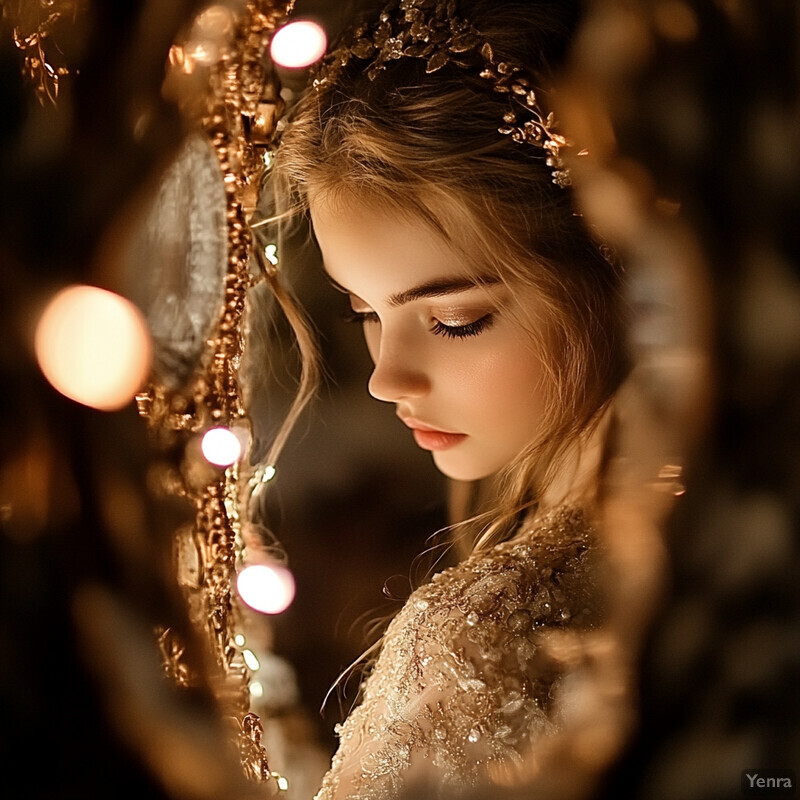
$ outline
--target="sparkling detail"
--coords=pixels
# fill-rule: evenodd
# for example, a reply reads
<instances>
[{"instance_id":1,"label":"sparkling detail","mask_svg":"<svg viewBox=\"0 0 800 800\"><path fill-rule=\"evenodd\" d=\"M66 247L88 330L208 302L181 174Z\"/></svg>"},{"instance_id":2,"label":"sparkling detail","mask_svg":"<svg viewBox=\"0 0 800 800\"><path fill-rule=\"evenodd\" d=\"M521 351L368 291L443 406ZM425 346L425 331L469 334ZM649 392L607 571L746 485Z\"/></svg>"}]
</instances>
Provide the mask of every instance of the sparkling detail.
<instances>
[{"instance_id":1,"label":"sparkling detail","mask_svg":"<svg viewBox=\"0 0 800 800\"><path fill-rule=\"evenodd\" d=\"M273 479L276 475L276 471L275 466L269 465L264 468L263 473L260 479L262 483L266 483Z\"/></svg>"},{"instance_id":2,"label":"sparkling detail","mask_svg":"<svg viewBox=\"0 0 800 800\"><path fill-rule=\"evenodd\" d=\"M564 675L582 662L579 646L568 658L558 649L558 636L589 630L600 622L600 614L582 609L599 607L593 531L581 511L564 507L524 525L512 539L486 551L477 552L458 565L443 571L415 591L387 628L380 654L361 688L360 702L337 730L341 743L315 800L329 800L339 794L342 774L359 776L347 785L347 800L391 800L401 794L406 769L423 759L435 765L445 790L471 789L491 779L490 770L502 762L517 763L535 741L557 730L554 713ZM542 616L545 597L558 612ZM419 614L419 602L427 604L427 614ZM557 585L559 596L546 590Z\"/></svg>"}]
</instances>

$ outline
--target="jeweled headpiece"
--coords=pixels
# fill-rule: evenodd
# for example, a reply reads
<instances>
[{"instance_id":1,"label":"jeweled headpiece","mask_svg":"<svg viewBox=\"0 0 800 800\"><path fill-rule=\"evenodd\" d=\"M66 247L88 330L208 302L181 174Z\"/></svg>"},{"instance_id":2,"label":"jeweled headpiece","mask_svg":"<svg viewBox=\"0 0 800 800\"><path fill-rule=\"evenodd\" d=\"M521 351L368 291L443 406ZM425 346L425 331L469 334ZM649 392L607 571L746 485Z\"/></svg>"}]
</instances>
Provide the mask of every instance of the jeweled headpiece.
<instances>
[{"instance_id":1,"label":"jeweled headpiece","mask_svg":"<svg viewBox=\"0 0 800 800\"><path fill-rule=\"evenodd\" d=\"M340 71L354 59L365 61L364 71L371 81L391 62L406 57L423 59L426 63L426 74L434 73L449 64L474 72L496 92L508 96L509 107L497 132L510 136L516 143L533 145L545 151L547 164L552 168L553 183L562 187L570 184L569 172L564 164L562 150L569 145L564 136L556 131L553 113L545 114L539 106L530 76L521 64L497 58L490 43L467 21L456 14L456 0L392 0L374 21L364 22L355 27L338 46L320 63L313 85L318 91L333 82Z\"/></svg>"}]
</instances>

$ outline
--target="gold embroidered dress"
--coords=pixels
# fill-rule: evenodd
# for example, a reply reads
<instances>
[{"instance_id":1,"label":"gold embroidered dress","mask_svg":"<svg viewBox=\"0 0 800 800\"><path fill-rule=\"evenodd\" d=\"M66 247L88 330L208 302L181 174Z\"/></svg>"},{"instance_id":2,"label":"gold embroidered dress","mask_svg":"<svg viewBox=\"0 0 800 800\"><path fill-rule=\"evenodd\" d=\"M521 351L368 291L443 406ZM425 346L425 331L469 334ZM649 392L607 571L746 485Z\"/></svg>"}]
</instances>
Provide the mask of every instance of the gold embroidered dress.
<instances>
[{"instance_id":1,"label":"gold embroidered dress","mask_svg":"<svg viewBox=\"0 0 800 800\"><path fill-rule=\"evenodd\" d=\"M546 635L557 629L585 630L599 621L593 531L582 512L566 507L550 512L522 528L512 539L483 552L475 553L456 566L442 571L414 592L387 628L381 651L362 688L361 702L337 730L341 742L315 800L389 800L417 780L451 789L480 785L499 765L519 763L538 737L557 727L554 698L565 669L547 654Z\"/></svg>"}]
</instances>

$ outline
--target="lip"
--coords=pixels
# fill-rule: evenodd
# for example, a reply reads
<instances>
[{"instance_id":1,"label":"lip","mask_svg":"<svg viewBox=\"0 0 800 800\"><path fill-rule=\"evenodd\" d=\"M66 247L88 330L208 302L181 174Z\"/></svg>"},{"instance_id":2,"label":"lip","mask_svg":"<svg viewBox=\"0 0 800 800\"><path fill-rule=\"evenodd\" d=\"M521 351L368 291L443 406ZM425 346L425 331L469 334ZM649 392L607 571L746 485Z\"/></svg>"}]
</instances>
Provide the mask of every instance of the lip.
<instances>
[{"instance_id":1,"label":"lip","mask_svg":"<svg viewBox=\"0 0 800 800\"><path fill-rule=\"evenodd\" d=\"M402 422L409 427L418 446L424 450L435 451L444 451L456 446L467 438L466 434L450 432L434 428L412 417L401 417Z\"/></svg>"}]
</instances>

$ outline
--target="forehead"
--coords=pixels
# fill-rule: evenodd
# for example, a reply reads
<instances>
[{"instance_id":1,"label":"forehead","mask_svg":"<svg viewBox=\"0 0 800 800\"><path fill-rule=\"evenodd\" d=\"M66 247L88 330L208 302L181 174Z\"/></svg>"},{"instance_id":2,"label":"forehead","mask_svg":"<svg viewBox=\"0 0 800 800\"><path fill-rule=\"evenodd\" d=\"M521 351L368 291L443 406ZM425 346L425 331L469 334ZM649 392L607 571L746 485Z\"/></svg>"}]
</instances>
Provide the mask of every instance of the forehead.
<instances>
[{"instance_id":1,"label":"forehead","mask_svg":"<svg viewBox=\"0 0 800 800\"><path fill-rule=\"evenodd\" d=\"M335 281L349 290L365 298L366 293L388 295L402 292L410 285L441 278L468 277L471 273L462 253L454 247L419 214L404 212L387 204L356 197L326 194L310 196L310 210L313 228L322 253L326 270Z\"/></svg>"}]
</instances>

